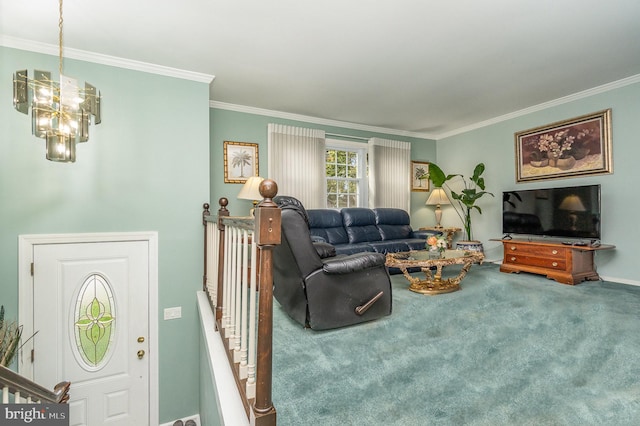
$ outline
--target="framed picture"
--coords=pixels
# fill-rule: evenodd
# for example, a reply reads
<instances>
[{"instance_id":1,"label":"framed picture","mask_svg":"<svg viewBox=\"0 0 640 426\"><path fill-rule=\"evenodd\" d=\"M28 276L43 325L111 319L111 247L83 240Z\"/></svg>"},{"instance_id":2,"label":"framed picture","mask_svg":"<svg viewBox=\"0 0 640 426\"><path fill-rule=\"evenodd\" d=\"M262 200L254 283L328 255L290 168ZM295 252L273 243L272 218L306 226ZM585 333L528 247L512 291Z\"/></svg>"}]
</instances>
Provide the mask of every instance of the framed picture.
<instances>
[{"instance_id":1,"label":"framed picture","mask_svg":"<svg viewBox=\"0 0 640 426\"><path fill-rule=\"evenodd\" d=\"M608 174L613 172L611 146L611 108L594 113L515 133L516 169L517 182L524 182L582 176L587 175Z\"/></svg>"},{"instance_id":2,"label":"framed picture","mask_svg":"<svg viewBox=\"0 0 640 426\"><path fill-rule=\"evenodd\" d=\"M410 178L411 184L411 191L429 191L428 167L429 163L428 162L412 161L411 164L411 174Z\"/></svg>"},{"instance_id":3,"label":"framed picture","mask_svg":"<svg viewBox=\"0 0 640 426\"><path fill-rule=\"evenodd\" d=\"M258 143L252 143L224 141L224 183L240 183L244 184L249 177L254 176L259 176L259 168Z\"/></svg>"}]
</instances>

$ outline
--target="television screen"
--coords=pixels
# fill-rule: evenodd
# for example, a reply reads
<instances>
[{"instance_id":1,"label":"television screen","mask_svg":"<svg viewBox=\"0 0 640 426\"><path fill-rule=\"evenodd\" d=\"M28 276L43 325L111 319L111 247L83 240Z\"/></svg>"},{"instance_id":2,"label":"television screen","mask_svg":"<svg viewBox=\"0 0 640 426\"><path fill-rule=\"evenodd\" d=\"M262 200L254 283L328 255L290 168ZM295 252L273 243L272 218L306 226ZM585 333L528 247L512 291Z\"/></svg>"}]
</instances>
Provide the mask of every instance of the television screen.
<instances>
[{"instance_id":1,"label":"television screen","mask_svg":"<svg viewBox=\"0 0 640 426\"><path fill-rule=\"evenodd\" d=\"M600 191L600 185L580 186L542 189L503 191L503 234L525 234L558 237L600 239L601 212Z\"/></svg>"}]
</instances>

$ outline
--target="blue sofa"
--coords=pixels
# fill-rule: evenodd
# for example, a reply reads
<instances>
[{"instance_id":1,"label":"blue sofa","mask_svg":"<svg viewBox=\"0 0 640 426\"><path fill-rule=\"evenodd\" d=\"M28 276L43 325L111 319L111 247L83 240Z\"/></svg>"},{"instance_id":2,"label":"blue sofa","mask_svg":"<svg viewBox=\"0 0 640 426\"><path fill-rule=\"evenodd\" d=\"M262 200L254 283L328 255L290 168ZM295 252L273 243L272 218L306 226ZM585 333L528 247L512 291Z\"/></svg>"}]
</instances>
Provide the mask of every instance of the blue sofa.
<instances>
[{"instance_id":1,"label":"blue sofa","mask_svg":"<svg viewBox=\"0 0 640 426\"><path fill-rule=\"evenodd\" d=\"M361 252L372 252L383 253L425 249L426 238L430 235L440 235L438 231L414 231L410 225L410 216L405 210L394 208L344 208L339 211L331 209L307 209L311 236L313 241L329 243L334 247L337 254L351 254Z\"/></svg>"}]
</instances>

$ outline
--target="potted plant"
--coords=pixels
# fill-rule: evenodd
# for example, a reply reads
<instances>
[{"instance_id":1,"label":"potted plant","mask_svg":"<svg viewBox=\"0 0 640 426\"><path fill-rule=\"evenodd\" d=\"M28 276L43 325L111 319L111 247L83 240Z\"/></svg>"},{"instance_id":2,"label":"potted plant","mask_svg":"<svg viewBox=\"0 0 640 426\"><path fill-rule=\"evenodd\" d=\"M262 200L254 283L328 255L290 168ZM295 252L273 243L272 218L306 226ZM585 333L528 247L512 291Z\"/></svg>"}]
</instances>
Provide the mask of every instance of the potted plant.
<instances>
[{"instance_id":1,"label":"potted plant","mask_svg":"<svg viewBox=\"0 0 640 426\"><path fill-rule=\"evenodd\" d=\"M477 164L474 169L473 175L468 180L462 174L445 175L441 168L434 163L429 163L429 178L435 187L441 187L447 190L451 195L452 201L452 205L462 222L465 234L465 241L457 244L465 246L464 242L469 242L471 246L476 245L481 250L482 244L478 241L473 240L471 214L473 210L477 210L481 215L482 211L476 204L477 200L486 194L493 196L492 193L485 191L485 182L482 176L486 166L482 163ZM460 192L453 191L447 182L457 177L462 180L464 187Z\"/></svg>"}]
</instances>

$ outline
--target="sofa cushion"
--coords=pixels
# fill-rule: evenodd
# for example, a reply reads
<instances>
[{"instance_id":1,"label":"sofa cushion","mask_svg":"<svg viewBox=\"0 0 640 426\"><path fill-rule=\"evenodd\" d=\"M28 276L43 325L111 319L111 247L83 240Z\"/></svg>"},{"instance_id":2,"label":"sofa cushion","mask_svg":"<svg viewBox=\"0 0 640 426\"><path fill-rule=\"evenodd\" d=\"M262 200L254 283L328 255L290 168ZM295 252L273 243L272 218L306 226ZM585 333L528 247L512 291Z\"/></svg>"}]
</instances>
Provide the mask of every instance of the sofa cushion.
<instances>
[{"instance_id":1,"label":"sofa cushion","mask_svg":"<svg viewBox=\"0 0 640 426\"><path fill-rule=\"evenodd\" d=\"M425 250L426 248L426 237L425 239L419 238L415 238L411 239L407 239L403 241L406 243L410 250Z\"/></svg>"},{"instance_id":2,"label":"sofa cushion","mask_svg":"<svg viewBox=\"0 0 640 426\"><path fill-rule=\"evenodd\" d=\"M337 245L335 247L337 254L344 254L348 255L360 252L375 252L374 248L367 242L362 242L364 243L348 244L350 243Z\"/></svg>"},{"instance_id":3,"label":"sofa cushion","mask_svg":"<svg viewBox=\"0 0 640 426\"><path fill-rule=\"evenodd\" d=\"M331 209L308 209L307 213L309 221L311 235L313 236L322 238L324 241L333 245L349 243L349 240L346 231L343 226L342 217L339 211Z\"/></svg>"},{"instance_id":4,"label":"sofa cushion","mask_svg":"<svg viewBox=\"0 0 640 426\"><path fill-rule=\"evenodd\" d=\"M343 223L347 233L350 244L365 242L378 241L383 240L376 225L374 211L367 208L343 208L341 211Z\"/></svg>"},{"instance_id":5,"label":"sofa cushion","mask_svg":"<svg viewBox=\"0 0 640 426\"><path fill-rule=\"evenodd\" d=\"M376 223L382 238L382 240L393 240L411 238L412 236L412 230L410 224L410 218L407 212L401 209L393 208L379 208L373 209L376 219Z\"/></svg>"},{"instance_id":6,"label":"sofa cushion","mask_svg":"<svg viewBox=\"0 0 640 426\"><path fill-rule=\"evenodd\" d=\"M397 240L393 241L388 241L370 242L369 244L376 252L385 254L387 253L391 253L409 251L410 249L406 242L408 240ZM424 249L424 243L423 246Z\"/></svg>"}]
</instances>

